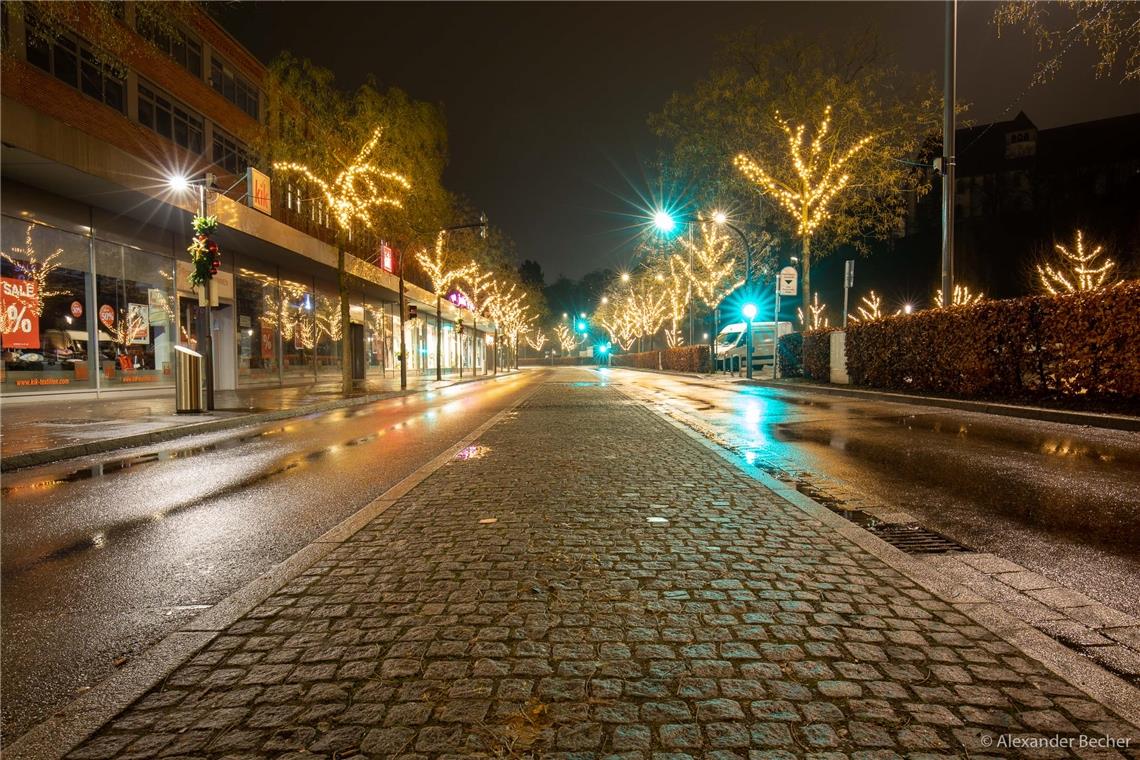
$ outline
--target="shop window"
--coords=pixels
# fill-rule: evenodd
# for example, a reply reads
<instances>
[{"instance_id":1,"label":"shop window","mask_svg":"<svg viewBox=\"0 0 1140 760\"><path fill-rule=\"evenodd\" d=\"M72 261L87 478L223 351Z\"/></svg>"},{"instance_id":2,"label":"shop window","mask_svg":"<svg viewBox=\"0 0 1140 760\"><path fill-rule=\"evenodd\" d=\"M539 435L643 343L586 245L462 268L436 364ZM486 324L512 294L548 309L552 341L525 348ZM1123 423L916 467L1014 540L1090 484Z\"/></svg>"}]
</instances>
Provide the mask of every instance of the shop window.
<instances>
[{"instance_id":1,"label":"shop window","mask_svg":"<svg viewBox=\"0 0 1140 760\"><path fill-rule=\"evenodd\" d=\"M162 29L152 15L148 14L139 18L138 33L153 44L161 51L197 78L202 78L202 45L180 29L174 28Z\"/></svg>"},{"instance_id":2,"label":"shop window","mask_svg":"<svg viewBox=\"0 0 1140 760\"><path fill-rule=\"evenodd\" d=\"M213 162L235 176L244 175L247 168L252 165L248 149L240 142L215 126L213 130L212 155Z\"/></svg>"},{"instance_id":3,"label":"shop window","mask_svg":"<svg viewBox=\"0 0 1140 760\"><path fill-rule=\"evenodd\" d=\"M87 310L87 290L89 282L89 243L87 238L4 216L2 223L2 258L0 262L0 309L3 313L3 331L0 340L3 356L0 384L4 393L85 388L93 386L89 358L89 316Z\"/></svg>"},{"instance_id":4,"label":"shop window","mask_svg":"<svg viewBox=\"0 0 1140 760\"><path fill-rule=\"evenodd\" d=\"M38 32L33 21L29 26L26 49L28 62L52 75L72 87L120 112L125 114L125 80L114 73L105 63L101 62L89 46L75 38L65 34L60 34L52 38Z\"/></svg>"},{"instance_id":5,"label":"shop window","mask_svg":"<svg viewBox=\"0 0 1140 760\"><path fill-rule=\"evenodd\" d=\"M245 112L255 120L260 120L258 88L216 56L212 56L211 63L210 83L213 88L226 99Z\"/></svg>"},{"instance_id":6,"label":"shop window","mask_svg":"<svg viewBox=\"0 0 1140 760\"><path fill-rule=\"evenodd\" d=\"M175 332L174 261L171 257L97 240L95 244L96 262L96 303L99 337L99 365L103 386L173 383L172 350L178 341Z\"/></svg>"},{"instance_id":7,"label":"shop window","mask_svg":"<svg viewBox=\"0 0 1140 760\"><path fill-rule=\"evenodd\" d=\"M278 333L292 308L281 296L282 290L279 286L276 276L243 267L237 270L235 296L238 324L238 377L241 384L277 381Z\"/></svg>"},{"instance_id":8,"label":"shop window","mask_svg":"<svg viewBox=\"0 0 1140 760\"><path fill-rule=\"evenodd\" d=\"M152 130L192 152L199 155L204 153L204 139L203 118L186 109L155 89L140 82L138 86L138 121Z\"/></svg>"}]
</instances>

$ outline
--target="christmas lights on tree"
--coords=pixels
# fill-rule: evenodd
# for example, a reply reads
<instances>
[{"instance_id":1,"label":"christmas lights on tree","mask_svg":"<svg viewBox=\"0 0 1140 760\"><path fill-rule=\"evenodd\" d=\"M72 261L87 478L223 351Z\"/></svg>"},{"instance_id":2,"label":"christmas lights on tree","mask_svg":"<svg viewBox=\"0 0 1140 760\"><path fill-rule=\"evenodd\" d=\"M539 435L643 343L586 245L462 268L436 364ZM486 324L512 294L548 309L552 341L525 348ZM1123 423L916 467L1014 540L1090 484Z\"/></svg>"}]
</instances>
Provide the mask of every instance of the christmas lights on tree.
<instances>
[{"instance_id":1,"label":"christmas lights on tree","mask_svg":"<svg viewBox=\"0 0 1140 760\"><path fill-rule=\"evenodd\" d=\"M747 178L758 186L762 192L775 198L777 202L794 220L797 234L802 239L802 261L805 294L810 293L810 247L813 236L830 217L830 207L837 196L850 184L852 176L844 170L848 162L867 147L875 136L867 135L856 140L842 151L836 141L838 137L829 138L832 106L827 106L811 141L805 146L806 128L802 123L794 128L776 112L775 117L777 124L786 136L788 156L791 160L790 175L778 178L744 153L738 154L733 160L734 165Z\"/></svg>"},{"instance_id":2,"label":"christmas lights on tree","mask_svg":"<svg viewBox=\"0 0 1140 760\"><path fill-rule=\"evenodd\" d=\"M387 206L403 209L403 201L398 195L381 191L382 185L393 185L405 192L411 190L411 183L399 173L379 168L373 161L373 155L382 134L382 128L376 128L369 139L346 168L330 180L325 180L305 165L293 162L274 162L274 168L280 171L300 174L319 188L324 197L332 215L342 230L348 231L353 220L360 221L367 229L372 227L372 214L376 209Z\"/></svg>"},{"instance_id":3,"label":"christmas lights on tree","mask_svg":"<svg viewBox=\"0 0 1140 760\"><path fill-rule=\"evenodd\" d=\"M807 330L816 330L829 327L829 321L826 315L826 304L819 304L818 297L818 293L813 294L813 302L808 306L810 317L805 320L805 314L801 308L797 308L797 313L799 320L801 326Z\"/></svg>"},{"instance_id":4,"label":"christmas lights on tree","mask_svg":"<svg viewBox=\"0 0 1140 760\"><path fill-rule=\"evenodd\" d=\"M1104 247L1098 246L1086 254L1082 230L1076 230L1075 250L1071 251L1059 244L1054 247L1062 259L1056 268L1049 264L1038 265L1037 269L1042 290L1051 295L1068 292L1088 291L1116 285L1123 281L1108 282L1109 273L1115 266L1115 262L1109 258L1099 265L1093 265L1101 255Z\"/></svg>"},{"instance_id":5,"label":"christmas lights on tree","mask_svg":"<svg viewBox=\"0 0 1140 760\"><path fill-rule=\"evenodd\" d=\"M732 252L734 241L724 233L721 225L709 220L701 220L700 226L700 243L683 238L679 239L681 244L690 254L692 265L682 257L680 262L692 287L694 296L714 312L723 300L736 289L744 284L744 280L735 277L734 273L738 268L738 262Z\"/></svg>"},{"instance_id":6,"label":"christmas lights on tree","mask_svg":"<svg viewBox=\"0 0 1140 760\"><path fill-rule=\"evenodd\" d=\"M667 292L661 288L656 287L649 277L641 277L639 281L631 284L624 300L625 306L630 315L638 337L650 337L656 334L668 316Z\"/></svg>"},{"instance_id":7,"label":"christmas lights on tree","mask_svg":"<svg viewBox=\"0 0 1140 760\"><path fill-rule=\"evenodd\" d=\"M967 285L956 284L953 289L953 297L950 306L961 306L975 304L984 300L984 293L972 293ZM943 292L940 288L936 290L932 303L932 308L942 308L943 299L942 301Z\"/></svg>"},{"instance_id":8,"label":"christmas lights on tree","mask_svg":"<svg viewBox=\"0 0 1140 760\"><path fill-rule=\"evenodd\" d=\"M566 354L577 348L578 342L578 336L564 324L560 324L554 328L555 339L563 353Z\"/></svg>"},{"instance_id":9,"label":"christmas lights on tree","mask_svg":"<svg viewBox=\"0 0 1140 760\"><path fill-rule=\"evenodd\" d=\"M330 298L323 296L318 296L315 317L316 328L319 334L327 335L331 341L336 342L340 340L343 335L340 312L341 306L340 298Z\"/></svg>"},{"instance_id":10,"label":"christmas lights on tree","mask_svg":"<svg viewBox=\"0 0 1140 760\"><path fill-rule=\"evenodd\" d=\"M872 290L868 296L863 296L861 300L861 304L857 306L858 316L851 314L848 315L848 320L857 322L862 321L869 321L881 318L884 315L881 309L882 299Z\"/></svg>"},{"instance_id":11,"label":"christmas lights on tree","mask_svg":"<svg viewBox=\"0 0 1140 760\"><path fill-rule=\"evenodd\" d=\"M529 334L526 336L526 340L529 346L536 352L541 352L549 337L540 329L535 329L533 336Z\"/></svg>"},{"instance_id":12,"label":"christmas lights on tree","mask_svg":"<svg viewBox=\"0 0 1140 760\"><path fill-rule=\"evenodd\" d=\"M686 276L686 267L681 256L673 256L668 259L669 273L665 280L664 288L668 301L670 326L666 331L666 339L668 347L673 348L681 346L684 341L681 327L692 295L692 287L690 279Z\"/></svg>"},{"instance_id":13,"label":"christmas lights on tree","mask_svg":"<svg viewBox=\"0 0 1140 760\"><path fill-rule=\"evenodd\" d=\"M61 295L68 295L69 291L53 291L48 288L48 277L62 264L56 261L64 253L62 248L57 249L42 261L39 260L32 239L35 225L29 224L26 230L24 248L11 248L11 253L22 258L18 259L7 253L0 252L0 257L12 264L16 271L17 278L30 283L34 286L34 294L30 301L28 308L36 317L42 316L46 298Z\"/></svg>"},{"instance_id":14,"label":"christmas lights on tree","mask_svg":"<svg viewBox=\"0 0 1140 760\"><path fill-rule=\"evenodd\" d=\"M142 313L138 309L129 308L119 312L119 319L109 329L112 340L125 353L129 346L134 343L136 339L143 337L146 333L147 324Z\"/></svg>"}]
</instances>

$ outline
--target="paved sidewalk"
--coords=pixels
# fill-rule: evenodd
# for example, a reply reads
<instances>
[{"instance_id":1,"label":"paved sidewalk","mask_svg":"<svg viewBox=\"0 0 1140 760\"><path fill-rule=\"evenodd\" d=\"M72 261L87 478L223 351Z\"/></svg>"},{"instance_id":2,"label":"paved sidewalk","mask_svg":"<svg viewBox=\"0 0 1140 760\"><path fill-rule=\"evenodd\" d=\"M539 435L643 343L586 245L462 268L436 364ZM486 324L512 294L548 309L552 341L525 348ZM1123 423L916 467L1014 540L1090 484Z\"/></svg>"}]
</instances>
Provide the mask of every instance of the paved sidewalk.
<instances>
[{"instance_id":1,"label":"paved sidewalk","mask_svg":"<svg viewBox=\"0 0 1140 760\"><path fill-rule=\"evenodd\" d=\"M348 396L342 394L339 379L294 386L249 388L233 391L217 391L214 411L201 414L176 414L173 390L159 394L105 394L102 399L88 398L70 399L59 397L5 404L0 422L0 450L7 470L132 445L141 445L180 436L249 424L260 420L309 413L333 406L367 402L401 394L399 377L370 377L364 385ZM409 374L407 388L412 392L449 386L461 381L455 372L445 372L443 381L434 381L434 375ZM462 382L476 378L466 371Z\"/></svg>"},{"instance_id":2,"label":"paved sidewalk","mask_svg":"<svg viewBox=\"0 0 1140 760\"><path fill-rule=\"evenodd\" d=\"M815 520L650 411L597 383L595 374L564 369L502 422L218 636L68 757L522 757L682 760L744 758L1110 757L1137 756L1139 730L826 524ZM1132 750L1002 749L1000 736L1028 737L1130 737Z\"/></svg>"}]
</instances>

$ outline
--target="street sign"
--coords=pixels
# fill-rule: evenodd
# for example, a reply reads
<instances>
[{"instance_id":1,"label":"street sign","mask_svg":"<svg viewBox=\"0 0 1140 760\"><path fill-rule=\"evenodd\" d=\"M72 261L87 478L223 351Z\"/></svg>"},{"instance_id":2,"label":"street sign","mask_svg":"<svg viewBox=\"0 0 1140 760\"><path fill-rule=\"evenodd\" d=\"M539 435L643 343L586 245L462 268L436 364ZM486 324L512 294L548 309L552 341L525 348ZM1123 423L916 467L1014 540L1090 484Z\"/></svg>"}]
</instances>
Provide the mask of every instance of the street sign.
<instances>
[{"instance_id":1,"label":"street sign","mask_svg":"<svg viewBox=\"0 0 1140 760\"><path fill-rule=\"evenodd\" d=\"M845 265L845 287L851 288L854 283L854 260L846 260Z\"/></svg>"},{"instance_id":2,"label":"street sign","mask_svg":"<svg viewBox=\"0 0 1140 760\"><path fill-rule=\"evenodd\" d=\"M795 267L788 266L783 268L780 272L777 279L777 293L781 296L795 296L797 293L798 276Z\"/></svg>"}]
</instances>

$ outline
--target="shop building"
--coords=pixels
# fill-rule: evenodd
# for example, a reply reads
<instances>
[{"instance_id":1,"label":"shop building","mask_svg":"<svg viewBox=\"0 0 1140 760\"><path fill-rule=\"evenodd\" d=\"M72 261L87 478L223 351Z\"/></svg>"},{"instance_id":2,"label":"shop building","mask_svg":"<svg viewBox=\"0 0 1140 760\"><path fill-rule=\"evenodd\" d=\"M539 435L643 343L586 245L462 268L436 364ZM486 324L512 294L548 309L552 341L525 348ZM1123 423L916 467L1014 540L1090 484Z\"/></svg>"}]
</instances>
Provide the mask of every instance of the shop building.
<instances>
[{"instance_id":1,"label":"shop building","mask_svg":"<svg viewBox=\"0 0 1140 760\"><path fill-rule=\"evenodd\" d=\"M268 118L263 66L206 14L196 14L177 40L135 26L131 2L121 4L121 22L138 40L116 69L100 62L87 38L78 33L43 39L5 7L0 116L2 123L0 222L3 364L0 395L8 399L48 393L105 393L173 387L173 345L196 345L198 299L189 285L190 221L198 206L196 194L171 189L172 174L216 175L215 188L207 193L207 213L218 216L222 266L218 276L219 306L211 311L216 389L309 382L339 375L344 342L354 345L354 375L360 378L398 375L401 329L407 344L409 374L435 372L435 295L414 280L404 283L407 302L417 306L419 319L405 323L399 312L399 253L377 242L359 241L346 255L352 325L348 336L341 335L336 245L327 212L289 183L266 172L257 193L251 192L249 139ZM443 365L448 370L482 368L491 361L483 330L458 332L456 323L472 324L472 314L444 300Z\"/></svg>"}]
</instances>

